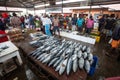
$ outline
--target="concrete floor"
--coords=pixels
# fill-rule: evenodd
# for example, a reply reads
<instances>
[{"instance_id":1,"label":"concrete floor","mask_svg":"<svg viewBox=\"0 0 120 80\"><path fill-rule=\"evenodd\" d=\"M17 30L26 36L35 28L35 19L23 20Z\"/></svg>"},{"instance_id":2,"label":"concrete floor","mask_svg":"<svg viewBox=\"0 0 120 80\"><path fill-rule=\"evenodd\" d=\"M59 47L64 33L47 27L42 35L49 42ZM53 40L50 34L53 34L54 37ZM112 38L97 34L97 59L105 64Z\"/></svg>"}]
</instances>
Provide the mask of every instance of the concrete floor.
<instances>
[{"instance_id":1,"label":"concrete floor","mask_svg":"<svg viewBox=\"0 0 120 80\"><path fill-rule=\"evenodd\" d=\"M105 78L109 77L120 76L120 62L116 62L118 61L116 59L117 55L116 53L114 57L109 57L105 55L106 51L107 47L108 49L106 42L104 41L99 42L101 43L96 43L93 49L93 54L97 56L98 56L98 61L99 59L98 64L98 65L94 75L92 76L88 76L87 80L99 80L99 78ZM4 77L7 77L2 80L27 80L26 77L27 79L25 72L26 74L26 70L24 66L20 67L14 71L10 74ZM14 78L18 77L17 78L17 79ZM37 79L40 80L42 79Z\"/></svg>"}]
</instances>

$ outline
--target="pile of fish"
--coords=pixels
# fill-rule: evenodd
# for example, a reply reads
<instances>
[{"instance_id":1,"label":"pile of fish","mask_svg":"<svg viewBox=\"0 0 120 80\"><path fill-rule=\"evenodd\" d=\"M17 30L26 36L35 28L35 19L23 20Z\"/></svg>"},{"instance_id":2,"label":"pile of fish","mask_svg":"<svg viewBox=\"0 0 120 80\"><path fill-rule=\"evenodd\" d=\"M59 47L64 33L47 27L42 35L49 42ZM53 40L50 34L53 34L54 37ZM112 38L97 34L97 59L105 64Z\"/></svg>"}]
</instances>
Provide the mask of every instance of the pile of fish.
<instances>
[{"instance_id":1,"label":"pile of fish","mask_svg":"<svg viewBox=\"0 0 120 80\"><path fill-rule=\"evenodd\" d=\"M37 42L36 45L39 42L43 44L41 45L39 45L39 47L28 55L39 61L50 66L54 67L55 71L58 71L61 76L66 70L67 74L68 76L72 71L75 72L79 69L85 69L86 72L89 73L91 65L93 62L93 56L91 52L91 48L74 41L70 41L66 40L65 39L61 41L53 37L48 37L47 35L45 39L45 35L44 38L40 38Z\"/></svg>"}]
</instances>

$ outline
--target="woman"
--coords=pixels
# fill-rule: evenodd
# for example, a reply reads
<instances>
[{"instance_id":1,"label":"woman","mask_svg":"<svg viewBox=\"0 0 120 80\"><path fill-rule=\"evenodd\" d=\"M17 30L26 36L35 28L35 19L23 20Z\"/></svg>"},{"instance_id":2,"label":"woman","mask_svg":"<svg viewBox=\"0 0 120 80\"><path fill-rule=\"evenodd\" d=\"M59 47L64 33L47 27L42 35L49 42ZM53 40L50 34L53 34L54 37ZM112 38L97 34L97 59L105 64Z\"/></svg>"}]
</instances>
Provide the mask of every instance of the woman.
<instances>
[{"instance_id":1,"label":"woman","mask_svg":"<svg viewBox=\"0 0 120 80\"><path fill-rule=\"evenodd\" d=\"M93 29L94 23L93 17L91 15L90 18L86 20L86 33L90 34L92 29Z\"/></svg>"}]
</instances>

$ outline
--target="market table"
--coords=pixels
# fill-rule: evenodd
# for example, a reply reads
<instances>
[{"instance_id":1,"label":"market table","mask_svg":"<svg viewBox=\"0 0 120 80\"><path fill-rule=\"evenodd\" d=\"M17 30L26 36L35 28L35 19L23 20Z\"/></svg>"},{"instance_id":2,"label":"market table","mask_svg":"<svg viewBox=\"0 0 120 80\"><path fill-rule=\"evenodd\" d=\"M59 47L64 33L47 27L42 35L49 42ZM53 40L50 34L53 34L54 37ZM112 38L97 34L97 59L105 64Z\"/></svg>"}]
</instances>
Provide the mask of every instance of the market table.
<instances>
[{"instance_id":1,"label":"market table","mask_svg":"<svg viewBox=\"0 0 120 80\"><path fill-rule=\"evenodd\" d=\"M81 41L86 43L93 44L94 45L96 40L93 38L83 36L79 35L76 35L77 32L75 31L70 33L68 32L61 31L60 34L61 36L65 37L76 40Z\"/></svg>"},{"instance_id":2,"label":"market table","mask_svg":"<svg viewBox=\"0 0 120 80\"><path fill-rule=\"evenodd\" d=\"M54 67L49 67L45 64L41 63L40 61L36 60L32 57L28 56L30 52L31 52L36 49L34 48L33 47L29 45L29 41L25 41L18 44L20 45L17 46L20 46L18 47L22 49L24 53L27 57L29 59L35 63L34 65L36 65L36 64L41 68L45 70L47 72L52 76L58 80L86 80L87 74L84 70L82 70L78 69L77 72L73 73L75 72L71 71L70 75L67 75L66 72L62 75L59 75L58 72L57 72L52 68ZM38 70L39 72L39 69Z\"/></svg>"},{"instance_id":3,"label":"market table","mask_svg":"<svg viewBox=\"0 0 120 80\"><path fill-rule=\"evenodd\" d=\"M5 46L9 47L4 50L0 52L0 63L4 62L5 61L14 57L18 57L17 58L21 66L22 62L22 60L19 53L18 48L10 41L5 41L7 42L0 43L0 48L1 48Z\"/></svg>"}]
</instances>

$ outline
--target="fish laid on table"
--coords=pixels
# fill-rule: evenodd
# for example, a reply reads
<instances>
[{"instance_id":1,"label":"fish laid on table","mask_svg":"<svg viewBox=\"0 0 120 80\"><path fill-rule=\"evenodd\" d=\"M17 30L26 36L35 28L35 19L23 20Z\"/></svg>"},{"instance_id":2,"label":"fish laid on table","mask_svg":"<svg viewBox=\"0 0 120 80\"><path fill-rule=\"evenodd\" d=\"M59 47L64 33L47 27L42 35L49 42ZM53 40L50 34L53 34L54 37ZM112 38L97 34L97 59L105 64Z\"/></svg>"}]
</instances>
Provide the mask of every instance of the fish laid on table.
<instances>
[{"instance_id":1,"label":"fish laid on table","mask_svg":"<svg viewBox=\"0 0 120 80\"><path fill-rule=\"evenodd\" d=\"M79 62L79 68L82 69L83 69L84 65L84 58L80 58L78 64Z\"/></svg>"},{"instance_id":2,"label":"fish laid on table","mask_svg":"<svg viewBox=\"0 0 120 80\"><path fill-rule=\"evenodd\" d=\"M67 74L68 76L72 68L72 64L73 62L71 58L68 59L67 68Z\"/></svg>"},{"instance_id":3,"label":"fish laid on table","mask_svg":"<svg viewBox=\"0 0 120 80\"><path fill-rule=\"evenodd\" d=\"M29 56L31 56L37 60L43 63L43 64L47 64L49 67L53 67L55 70L56 72L57 70L60 75L61 75L65 72L66 72L68 76L73 70L73 72L77 72L78 68L83 69L85 69L86 72L89 73L91 65L93 62L93 54L91 52L91 48L85 45L81 45L81 44L77 42L71 41L70 40L68 41L64 39L61 41L57 39L54 37L44 36L40 35L40 39L34 43L33 42L34 46L39 46L38 48L29 54Z\"/></svg>"},{"instance_id":4,"label":"fish laid on table","mask_svg":"<svg viewBox=\"0 0 120 80\"><path fill-rule=\"evenodd\" d=\"M86 60L85 63L85 69L87 72L88 74L90 70L90 64L88 60Z\"/></svg>"},{"instance_id":5,"label":"fish laid on table","mask_svg":"<svg viewBox=\"0 0 120 80\"><path fill-rule=\"evenodd\" d=\"M60 66L59 74L62 75L65 70L67 65L68 59L65 59L61 65Z\"/></svg>"}]
</instances>

